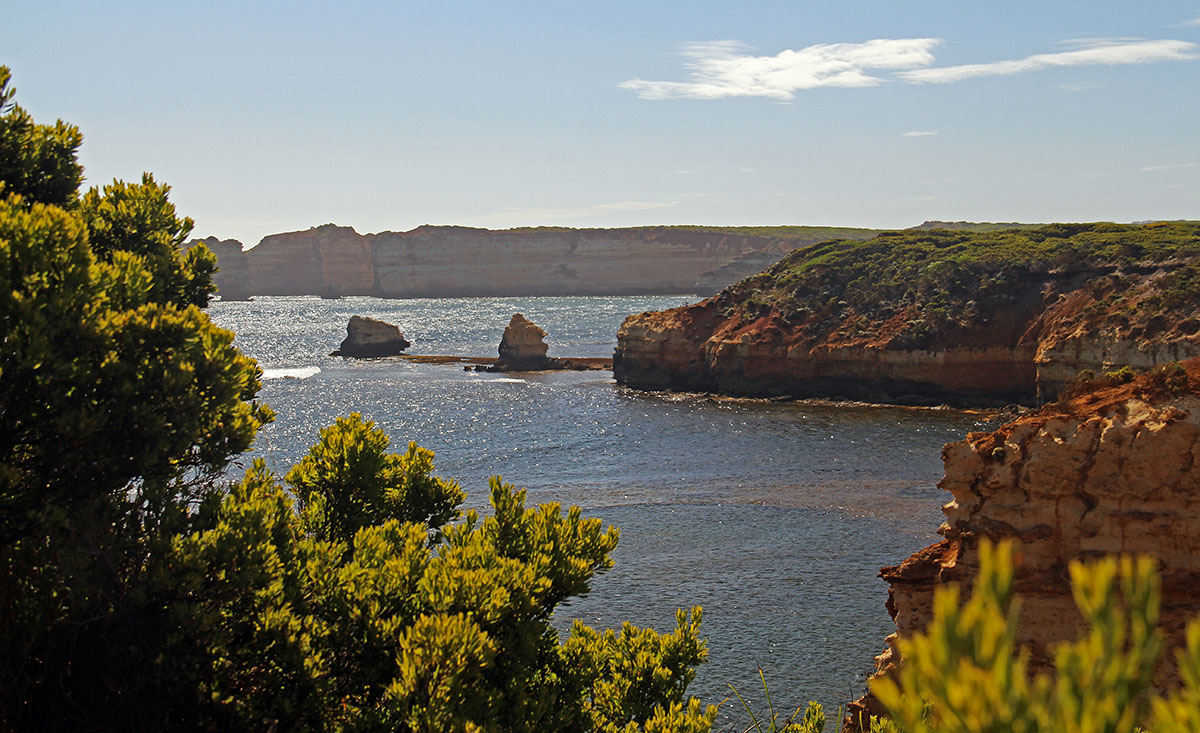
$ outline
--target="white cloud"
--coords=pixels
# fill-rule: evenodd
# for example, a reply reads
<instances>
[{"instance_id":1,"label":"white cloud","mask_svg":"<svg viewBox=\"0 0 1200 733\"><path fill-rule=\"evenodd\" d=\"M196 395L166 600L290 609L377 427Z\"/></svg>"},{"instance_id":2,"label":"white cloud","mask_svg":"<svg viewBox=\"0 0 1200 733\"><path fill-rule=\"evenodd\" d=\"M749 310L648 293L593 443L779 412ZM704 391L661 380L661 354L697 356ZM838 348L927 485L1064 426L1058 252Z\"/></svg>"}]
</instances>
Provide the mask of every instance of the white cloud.
<instances>
[{"instance_id":1,"label":"white cloud","mask_svg":"<svg viewBox=\"0 0 1200 733\"><path fill-rule=\"evenodd\" d=\"M1197 167L1199 165L1193 161L1189 163L1168 164L1147 166L1142 167L1141 170L1145 172L1151 172L1167 170L1193 168Z\"/></svg>"},{"instance_id":2,"label":"white cloud","mask_svg":"<svg viewBox=\"0 0 1200 733\"><path fill-rule=\"evenodd\" d=\"M1071 45L1081 46L1075 50L1033 55L1022 59L934 68L915 69L897 72L897 76L911 82L920 83L948 83L981 76L1010 75L1054 67L1075 66L1132 64L1197 59L1197 44L1175 40L1091 39L1069 41Z\"/></svg>"},{"instance_id":3,"label":"white cloud","mask_svg":"<svg viewBox=\"0 0 1200 733\"><path fill-rule=\"evenodd\" d=\"M938 131L934 130L915 130L913 131L908 131L901 134L902 137L919 137L934 136L938 135Z\"/></svg>"},{"instance_id":4,"label":"white cloud","mask_svg":"<svg viewBox=\"0 0 1200 733\"><path fill-rule=\"evenodd\" d=\"M1182 25L1187 26L1196 27L1200 27L1200 16L1189 20L1182 23Z\"/></svg>"},{"instance_id":5,"label":"white cloud","mask_svg":"<svg viewBox=\"0 0 1200 733\"><path fill-rule=\"evenodd\" d=\"M817 44L797 50L785 50L774 56L756 56L744 52L748 48L736 40L686 44L680 53L689 60L684 65L689 70L688 81L651 81L637 78L617 84L621 88L636 92L642 99L716 99L730 97L762 97L785 102L793 99L796 91L825 87L874 87L891 80L885 75L915 83L949 83L982 76L1008 75L1055 67L1135 64L1200 59L1200 45L1186 41L1125 38L1072 39L1059 43L1071 50L1032 55L1022 59L932 68L935 59L932 50L943 41L935 38L877 39L860 43ZM1068 91L1079 91L1082 86L1067 86Z\"/></svg>"},{"instance_id":6,"label":"white cloud","mask_svg":"<svg viewBox=\"0 0 1200 733\"><path fill-rule=\"evenodd\" d=\"M643 99L667 99L674 98L715 99L729 97L761 97L785 101L793 99L795 91L823 87L862 87L879 85L886 80L866 72L878 70L912 69L929 65L935 60L930 50L939 43L940 39L919 38L915 39L878 39L860 43L818 44L797 50L785 50L774 56L754 56L743 52L747 48L735 40L687 44L681 53L688 59L685 65L690 71L688 81L680 82L634 79L623 82L617 86L636 92Z\"/></svg>"}]
</instances>

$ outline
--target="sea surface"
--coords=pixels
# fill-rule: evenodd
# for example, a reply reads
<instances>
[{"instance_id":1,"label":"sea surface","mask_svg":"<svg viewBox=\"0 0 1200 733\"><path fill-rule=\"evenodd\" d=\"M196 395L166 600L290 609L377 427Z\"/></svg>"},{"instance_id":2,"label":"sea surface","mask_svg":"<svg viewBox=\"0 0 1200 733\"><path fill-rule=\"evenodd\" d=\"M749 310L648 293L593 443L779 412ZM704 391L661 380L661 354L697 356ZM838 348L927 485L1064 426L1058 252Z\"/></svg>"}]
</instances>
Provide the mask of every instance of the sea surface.
<instances>
[{"instance_id":1,"label":"sea surface","mask_svg":"<svg viewBox=\"0 0 1200 733\"><path fill-rule=\"evenodd\" d=\"M483 374L452 365L418 365L396 358L356 360L327 356L340 344L350 315L373 316L401 326L415 354L493 356L510 315L519 311L546 330L551 356L611 357L620 323L626 315L695 302L695 296L493 298L386 300L370 298L259 297L249 302L214 302L208 310L215 323L237 333L237 345L264 368L263 398L278 415L260 434L253 453L285 471L335 418L356 411L385 428L399 451L412 439L436 452L437 474L461 481L471 507L485 509L487 478L497 474L528 491L528 502L574 504L622 530L613 569L595 578L590 595L559 607L554 623L565 630L574 618L599 628L619 628L623 620L669 632L677 609L702 605L710 655L689 691L709 702L721 702L725 722L742 713L729 685L760 706L763 696L756 669L762 666L776 706L793 708L813 698L831 708L857 697L892 625L884 607L888 590L876 573L935 540L947 494L938 489L941 445L989 425L976 413L819 402L774 402L634 391L615 385L610 371Z\"/></svg>"}]
</instances>

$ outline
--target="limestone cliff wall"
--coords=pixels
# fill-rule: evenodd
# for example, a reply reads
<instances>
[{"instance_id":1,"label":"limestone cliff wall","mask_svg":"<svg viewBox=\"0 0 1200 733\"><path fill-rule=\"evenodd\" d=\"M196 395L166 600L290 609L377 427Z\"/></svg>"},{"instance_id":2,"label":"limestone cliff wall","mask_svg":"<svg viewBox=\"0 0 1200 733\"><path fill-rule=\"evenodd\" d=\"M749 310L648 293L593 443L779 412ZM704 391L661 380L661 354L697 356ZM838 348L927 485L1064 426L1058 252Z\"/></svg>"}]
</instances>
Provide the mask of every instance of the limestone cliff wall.
<instances>
[{"instance_id":1,"label":"limestone cliff wall","mask_svg":"<svg viewBox=\"0 0 1200 733\"><path fill-rule=\"evenodd\" d=\"M245 252L227 248L218 256L221 270L238 270L241 286L250 295L374 295L384 297L442 297L463 296L640 294L693 292L700 276L736 279L744 274L738 269L725 276L710 274L746 253L770 251L773 259L816 238L808 235L788 238L668 227L648 227L617 229L523 229L498 231L460 227L420 227L411 231L360 235L351 228L327 225L300 232L272 235Z\"/></svg>"},{"instance_id":2,"label":"limestone cliff wall","mask_svg":"<svg viewBox=\"0 0 1200 733\"><path fill-rule=\"evenodd\" d=\"M788 252L776 249L747 252L716 269L700 274L693 291L702 295L714 295L726 286L761 272L779 261Z\"/></svg>"},{"instance_id":3,"label":"limestone cliff wall","mask_svg":"<svg viewBox=\"0 0 1200 733\"><path fill-rule=\"evenodd\" d=\"M1022 596L1019 642L1031 652L1033 672L1049 668L1053 644L1075 637L1082 621L1072 599L1067 570L1070 561L1118 553L1145 553L1159 559L1163 580L1162 622L1170 646L1181 644L1185 623L1200 611L1200 394L1200 360L1186 361L1187 383L1168 388L1148 377L1053 404L992 432L975 433L942 449L945 475L939 485L953 497L943 508L947 519L939 531L946 539L881 572L890 587L888 609L901 635L923 630L931 618L934 590L947 583L969 584L977 572L979 540L1019 540L1016 592ZM1157 671L1156 682L1168 686L1175 678L1174 664L1168 653ZM878 658L878 673L887 674L897 662L893 635L887 652ZM868 697L859 709L873 709L876 703Z\"/></svg>"},{"instance_id":4,"label":"limestone cliff wall","mask_svg":"<svg viewBox=\"0 0 1200 733\"><path fill-rule=\"evenodd\" d=\"M767 239L713 233L656 229L494 231L456 227L421 227L411 232L374 234L373 243L379 294L388 297L434 297L445 295L586 295L691 291L700 273L714 269L745 252L768 245Z\"/></svg>"},{"instance_id":5,"label":"limestone cliff wall","mask_svg":"<svg viewBox=\"0 0 1200 733\"><path fill-rule=\"evenodd\" d=\"M367 295L373 293L375 286L370 240L350 228L327 225L300 232L272 235L265 238L255 247L247 252L249 287L256 295Z\"/></svg>"}]
</instances>

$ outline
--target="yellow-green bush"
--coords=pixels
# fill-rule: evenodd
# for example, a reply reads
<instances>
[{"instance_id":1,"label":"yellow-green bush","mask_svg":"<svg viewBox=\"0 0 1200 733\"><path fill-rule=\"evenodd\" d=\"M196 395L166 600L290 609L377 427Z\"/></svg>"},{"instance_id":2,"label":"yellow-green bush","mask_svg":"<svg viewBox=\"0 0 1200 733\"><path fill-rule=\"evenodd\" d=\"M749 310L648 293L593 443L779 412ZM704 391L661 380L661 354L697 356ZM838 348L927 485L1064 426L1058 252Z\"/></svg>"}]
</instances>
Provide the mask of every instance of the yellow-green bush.
<instances>
[{"instance_id":1,"label":"yellow-green bush","mask_svg":"<svg viewBox=\"0 0 1200 733\"><path fill-rule=\"evenodd\" d=\"M559 602L587 591L595 573L610 566L617 531L555 504L526 509L523 493L495 478L489 488L494 517L459 516L464 494L456 483L433 476L433 454L411 443L403 454L388 453L388 437L355 414L336 422L285 479L301 506L260 462L232 485L223 477L232 457L245 451L272 412L255 400L261 372L205 314L214 260L204 246L181 250L192 221L177 217L166 187L147 174L140 184L115 183L80 195L79 130L68 124L38 125L13 100L7 68L0 67L0 513L0 730L520 730L700 731L709 729L716 711L684 696L695 666L705 658L698 609L679 616L671 634L631 627L601 634L578 624L562 642L548 620Z\"/></svg>"},{"instance_id":2,"label":"yellow-green bush","mask_svg":"<svg viewBox=\"0 0 1200 733\"><path fill-rule=\"evenodd\" d=\"M1176 652L1184 685L1165 695L1151 686L1151 677L1163 649L1163 634L1159 628L1160 580L1152 557L1114 557L1091 563L1073 562L1070 569L1073 596L1086 624L1079 638L1055 648L1053 673L1028 674L1028 657L1015 643L1021 601L1013 596L1013 544L993 546L985 542L980 547L981 570L970 599L960 606L957 587L940 588L935 594L933 619L926 631L898 641L903 661L893 676L873 680L872 690L894 715L892 721L874 721L872 731L898 730L913 733L1054 731L1068 733L1131 733L1140 728L1165 732L1200 731L1200 620L1188 626L1186 647Z\"/></svg>"}]
</instances>

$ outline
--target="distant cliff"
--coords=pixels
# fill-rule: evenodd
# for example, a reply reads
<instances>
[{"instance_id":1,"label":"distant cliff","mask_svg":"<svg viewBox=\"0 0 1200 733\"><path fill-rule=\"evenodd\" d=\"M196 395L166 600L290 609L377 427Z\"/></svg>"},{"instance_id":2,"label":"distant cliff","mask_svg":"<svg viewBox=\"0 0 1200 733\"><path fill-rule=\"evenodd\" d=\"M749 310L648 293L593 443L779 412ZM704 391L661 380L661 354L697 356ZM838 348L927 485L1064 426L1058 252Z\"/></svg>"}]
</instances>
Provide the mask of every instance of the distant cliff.
<instances>
[{"instance_id":1,"label":"distant cliff","mask_svg":"<svg viewBox=\"0 0 1200 733\"><path fill-rule=\"evenodd\" d=\"M1017 642L1030 654L1030 673L1049 671L1054 644L1075 638L1082 622L1071 593L1068 563L1115 553L1149 554L1159 560L1163 591L1161 624L1169 647L1183 646L1185 624L1200 611L1200 557L1195 551L1200 531L1200 405L1200 359L1156 371L1125 385L1098 388L1047 406L991 432L974 433L943 448L945 475L939 485L953 497L943 508L946 518L939 531L945 539L880 572L890 587L887 607L901 636L924 630L931 619L934 592L949 582L969 586L978 572L980 540L1017 539L1020 558L1013 590L1022 598ZM1171 653L1163 655L1154 681L1164 688L1179 678ZM893 672L898 661L893 635L887 651L877 659L879 675ZM852 713L882 711L869 694L852 707Z\"/></svg>"},{"instance_id":2,"label":"distant cliff","mask_svg":"<svg viewBox=\"0 0 1200 733\"><path fill-rule=\"evenodd\" d=\"M759 270L793 250L834 236L863 239L876 234L874 230L820 227L648 227L613 229L532 228L495 231L463 227L424 226L410 231L360 235L351 228L327 225L303 231L268 236L247 251L236 240L202 240L217 254L219 270L215 279L221 297L238 299L256 295L373 295L381 297L432 297L534 295L597 295L695 292L700 279L709 293ZM741 256L758 253L762 265L719 270Z\"/></svg>"},{"instance_id":3,"label":"distant cliff","mask_svg":"<svg viewBox=\"0 0 1200 733\"><path fill-rule=\"evenodd\" d=\"M1076 224L993 231L912 230L884 233L867 241L832 241L793 252L762 274L742 281L701 304L628 317L619 333L613 368L618 382L637 388L719 392L759 396L822 396L907 404L960 404L1033 403L1050 399L1085 369L1100 371L1128 365L1137 369L1200 355L1200 223L1177 222L1142 225Z\"/></svg>"}]
</instances>

